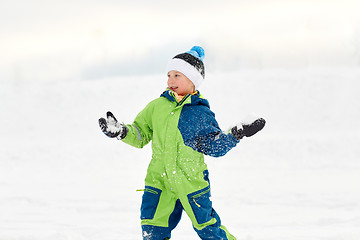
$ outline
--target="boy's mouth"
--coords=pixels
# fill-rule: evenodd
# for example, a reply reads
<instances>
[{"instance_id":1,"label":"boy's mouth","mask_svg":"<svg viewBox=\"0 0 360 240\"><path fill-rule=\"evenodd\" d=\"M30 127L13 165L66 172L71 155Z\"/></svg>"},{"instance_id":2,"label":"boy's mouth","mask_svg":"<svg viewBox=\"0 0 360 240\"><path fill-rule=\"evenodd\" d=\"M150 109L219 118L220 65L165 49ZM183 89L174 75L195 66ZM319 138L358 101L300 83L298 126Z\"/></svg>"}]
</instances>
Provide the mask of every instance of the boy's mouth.
<instances>
[{"instance_id":1,"label":"boy's mouth","mask_svg":"<svg viewBox=\"0 0 360 240\"><path fill-rule=\"evenodd\" d=\"M179 87L169 87L170 90L174 91Z\"/></svg>"}]
</instances>

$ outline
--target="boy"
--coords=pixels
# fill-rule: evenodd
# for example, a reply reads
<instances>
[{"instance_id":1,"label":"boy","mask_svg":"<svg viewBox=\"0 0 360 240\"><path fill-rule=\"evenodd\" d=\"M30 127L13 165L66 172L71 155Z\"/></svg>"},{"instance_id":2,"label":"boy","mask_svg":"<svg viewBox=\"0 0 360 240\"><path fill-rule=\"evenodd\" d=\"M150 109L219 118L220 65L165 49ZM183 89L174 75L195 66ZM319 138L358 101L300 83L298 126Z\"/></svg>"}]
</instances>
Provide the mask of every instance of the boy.
<instances>
[{"instance_id":1,"label":"boy","mask_svg":"<svg viewBox=\"0 0 360 240\"><path fill-rule=\"evenodd\" d=\"M194 228L201 239L223 239L236 240L221 223L219 216L212 207L212 203L210 199L210 191L209 174L204 159L204 154L216 157L223 156L239 142L244 136L248 137L253 135L264 127L265 120L260 118L249 124L240 124L234 127L227 133L223 133L215 120L214 113L210 110L208 101L197 91L205 76L205 70L203 62L204 51L201 47L195 46L188 52L176 55L169 63L167 69L168 74L167 89L161 96L148 104L137 116L132 124L125 125L118 122L111 112L107 112L107 119L99 118L99 124L103 132L110 137L120 139L124 142L135 147L141 148L152 140L152 159L148 167L141 207L141 220L143 240L161 240L170 239L172 230L179 224L183 209L191 220Z\"/></svg>"}]
</instances>

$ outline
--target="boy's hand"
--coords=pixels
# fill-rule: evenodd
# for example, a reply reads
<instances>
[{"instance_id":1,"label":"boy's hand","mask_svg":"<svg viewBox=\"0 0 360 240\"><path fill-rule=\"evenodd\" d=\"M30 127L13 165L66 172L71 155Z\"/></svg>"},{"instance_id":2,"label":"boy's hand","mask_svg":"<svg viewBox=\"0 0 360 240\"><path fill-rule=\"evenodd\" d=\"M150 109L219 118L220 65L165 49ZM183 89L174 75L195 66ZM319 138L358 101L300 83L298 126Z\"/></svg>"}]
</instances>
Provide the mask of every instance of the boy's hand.
<instances>
[{"instance_id":1,"label":"boy's hand","mask_svg":"<svg viewBox=\"0 0 360 240\"><path fill-rule=\"evenodd\" d=\"M238 124L232 128L231 127L231 132L236 139L239 140L243 138L244 136L248 137L252 136L262 129L265 125L266 121L262 118L259 118L254 121L250 123L242 123Z\"/></svg>"},{"instance_id":2,"label":"boy's hand","mask_svg":"<svg viewBox=\"0 0 360 240\"><path fill-rule=\"evenodd\" d=\"M101 118L99 120L99 125L103 133L107 136L111 138L115 138L115 137L120 140L126 137L128 130L124 124L119 123L112 113L111 112L107 112L107 119Z\"/></svg>"}]
</instances>

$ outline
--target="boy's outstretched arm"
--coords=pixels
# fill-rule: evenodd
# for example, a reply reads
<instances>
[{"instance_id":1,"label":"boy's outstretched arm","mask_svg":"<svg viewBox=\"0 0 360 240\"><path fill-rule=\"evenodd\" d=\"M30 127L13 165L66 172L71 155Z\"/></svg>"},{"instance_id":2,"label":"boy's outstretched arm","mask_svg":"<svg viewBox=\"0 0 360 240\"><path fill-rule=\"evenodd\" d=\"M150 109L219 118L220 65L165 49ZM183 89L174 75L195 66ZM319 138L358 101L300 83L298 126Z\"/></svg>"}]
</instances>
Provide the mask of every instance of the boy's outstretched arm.
<instances>
[{"instance_id":1,"label":"boy's outstretched arm","mask_svg":"<svg viewBox=\"0 0 360 240\"><path fill-rule=\"evenodd\" d=\"M134 147L141 148L147 144L151 139L152 132L147 123L146 119L144 118L147 112L145 108L143 111L139 113L132 125L128 124L119 123L115 117L111 112L107 112L107 119L103 118L99 118L99 125L103 133L107 136L111 138L116 138Z\"/></svg>"},{"instance_id":2,"label":"boy's outstretched arm","mask_svg":"<svg viewBox=\"0 0 360 240\"><path fill-rule=\"evenodd\" d=\"M262 118L258 118L253 120L248 121L238 124L230 129L228 133L221 132L221 131L216 122L212 122L212 124L209 124L205 131L201 132L199 138L198 136L196 146L194 149L208 155L215 157L219 157L224 155L234 147L244 136L248 137L252 136L262 129L265 125L265 120Z\"/></svg>"}]
</instances>

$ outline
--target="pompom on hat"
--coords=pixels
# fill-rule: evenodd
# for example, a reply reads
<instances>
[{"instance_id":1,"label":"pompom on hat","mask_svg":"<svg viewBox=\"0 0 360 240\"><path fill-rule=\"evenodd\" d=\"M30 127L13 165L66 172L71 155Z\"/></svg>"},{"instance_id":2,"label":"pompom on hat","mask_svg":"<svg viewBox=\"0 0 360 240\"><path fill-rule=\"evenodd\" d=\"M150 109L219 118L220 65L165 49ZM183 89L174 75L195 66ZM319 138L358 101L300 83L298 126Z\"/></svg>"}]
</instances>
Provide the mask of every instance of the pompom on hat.
<instances>
[{"instance_id":1,"label":"pompom on hat","mask_svg":"<svg viewBox=\"0 0 360 240\"><path fill-rule=\"evenodd\" d=\"M196 90L198 89L201 84L204 80L205 76L205 69L204 65L203 60L205 56L205 53L203 48L199 46L195 46L191 48L191 50L177 55L172 59L170 61L167 66L167 73L173 70L180 72L192 81L194 85Z\"/></svg>"}]
</instances>

